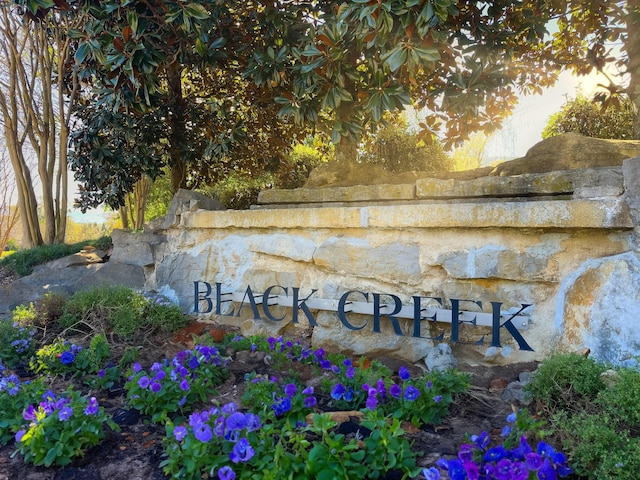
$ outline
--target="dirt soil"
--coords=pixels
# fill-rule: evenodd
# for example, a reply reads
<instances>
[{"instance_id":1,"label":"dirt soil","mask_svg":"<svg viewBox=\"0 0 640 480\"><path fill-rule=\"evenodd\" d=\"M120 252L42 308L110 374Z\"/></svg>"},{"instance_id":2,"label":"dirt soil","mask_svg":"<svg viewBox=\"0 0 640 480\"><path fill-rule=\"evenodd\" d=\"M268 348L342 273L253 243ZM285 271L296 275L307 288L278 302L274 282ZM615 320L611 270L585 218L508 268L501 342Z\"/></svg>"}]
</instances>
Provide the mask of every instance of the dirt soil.
<instances>
[{"instance_id":1,"label":"dirt soil","mask_svg":"<svg viewBox=\"0 0 640 480\"><path fill-rule=\"evenodd\" d=\"M43 468L24 463L19 454L12 457L15 449L13 444L0 448L0 480L109 480L113 479L142 480L166 479L159 465L162 458L162 439L164 435L164 427L153 424L134 410L127 410L125 390L120 386L116 386L108 392L86 392L97 396L100 405L112 414L122 431L115 432L106 427L106 437L99 445L88 451L84 457L65 467ZM459 396L451 409L449 415L440 426L427 426L417 429L410 424L403 425L416 452L422 452L418 458L419 466L431 466L440 456L455 455L466 434L476 434L487 431L498 437L507 415L519 406L502 400L503 389L508 383L518 380L520 372L533 371L538 366L534 363L504 366L484 367L459 366L460 370L471 374L472 386L469 392ZM239 404L244 388L245 374L253 371L282 378L281 372L247 352L239 351L228 365L230 376L210 400L222 403L233 401ZM185 335L150 338L142 350L144 356L138 360L145 367L163 358L172 358L178 351L191 346ZM298 364L296 368L302 380L311 378L311 371ZM401 364L394 359L380 359L396 372ZM53 383L53 391L63 391L66 385ZM412 366L411 373L420 373L420 369Z\"/></svg>"}]
</instances>

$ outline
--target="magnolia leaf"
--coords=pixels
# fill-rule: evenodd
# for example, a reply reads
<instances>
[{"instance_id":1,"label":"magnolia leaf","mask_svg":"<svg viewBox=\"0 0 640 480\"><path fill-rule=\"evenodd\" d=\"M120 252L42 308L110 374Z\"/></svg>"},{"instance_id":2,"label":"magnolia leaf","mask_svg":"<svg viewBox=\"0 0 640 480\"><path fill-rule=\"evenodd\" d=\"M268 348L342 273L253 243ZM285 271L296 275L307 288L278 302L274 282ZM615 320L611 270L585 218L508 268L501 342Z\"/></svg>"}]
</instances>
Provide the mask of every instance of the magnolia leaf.
<instances>
[{"instance_id":1,"label":"magnolia leaf","mask_svg":"<svg viewBox=\"0 0 640 480\"><path fill-rule=\"evenodd\" d=\"M196 3L189 3L184 6L184 9L190 17L200 20L203 20L209 18L209 13L203 5Z\"/></svg>"}]
</instances>

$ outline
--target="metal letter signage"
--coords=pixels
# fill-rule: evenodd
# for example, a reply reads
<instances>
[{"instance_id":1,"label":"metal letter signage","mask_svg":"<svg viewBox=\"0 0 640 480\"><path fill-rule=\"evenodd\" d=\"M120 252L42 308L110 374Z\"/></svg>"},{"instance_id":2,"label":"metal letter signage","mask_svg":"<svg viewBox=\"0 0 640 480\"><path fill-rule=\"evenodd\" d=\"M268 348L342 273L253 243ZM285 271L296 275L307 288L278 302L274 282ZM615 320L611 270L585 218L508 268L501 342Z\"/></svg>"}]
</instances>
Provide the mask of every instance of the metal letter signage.
<instances>
[{"instance_id":1,"label":"metal letter signage","mask_svg":"<svg viewBox=\"0 0 640 480\"><path fill-rule=\"evenodd\" d=\"M279 322L285 320L286 314L276 317L271 308L277 306L292 308L291 319L293 323L299 323L299 312L302 312L311 326L319 326L311 310L335 311L343 326L352 331L361 330L369 326L369 321L349 319L347 314L351 313L372 316L371 332L382 333L381 326L383 317L389 321L396 336L410 335L415 338L421 338L443 341L444 334L431 338L422 336L422 326L424 322L443 322L451 324L450 339L451 343L460 343L460 324L491 327L491 347L501 347L501 330L504 329L515 340L520 350L534 351L519 331L528 329L528 319L522 315L524 311L533 305L522 303L516 313L503 313L500 309L502 302L491 302L491 313L461 310L461 303L482 309L482 301L476 300L450 299L451 309L443 309L443 300L439 297L412 296L412 305L404 305L401 299L396 295L385 293L371 293L356 291L345 292L339 300L325 299L314 297L318 290L314 289L307 295L302 297L299 287L270 286L261 294L254 293L249 285L244 292L223 292L222 283L216 283L215 288L206 281L194 281L194 302L193 313L207 314L215 311L216 315L241 317L242 308L249 307L254 319L258 321L263 320L260 309L268 321ZM413 319L411 332L404 333L399 318ZM436 307L423 307L425 299L436 302ZM225 303L237 303L237 309L231 306L223 308ZM484 336L474 343L480 345L484 343ZM383 302L383 297L390 298L391 302Z\"/></svg>"}]
</instances>

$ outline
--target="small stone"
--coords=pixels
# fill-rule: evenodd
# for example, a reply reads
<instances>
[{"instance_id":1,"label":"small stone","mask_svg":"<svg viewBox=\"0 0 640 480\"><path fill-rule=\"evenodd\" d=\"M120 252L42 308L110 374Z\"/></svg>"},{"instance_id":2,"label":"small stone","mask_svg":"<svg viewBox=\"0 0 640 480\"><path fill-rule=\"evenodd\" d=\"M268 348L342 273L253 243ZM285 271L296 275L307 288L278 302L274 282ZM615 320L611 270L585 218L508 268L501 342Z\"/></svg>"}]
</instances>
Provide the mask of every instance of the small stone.
<instances>
[{"instance_id":1,"label":"small stone","mask_svg":"<svg viewBox=\"0 0 640 480\"><path fill-rule=\"evenodd\" d=\"M503 377L502 377L495 379L491 380L489 387L489 391L493 393L500 392L504 390L508 385L508 381Z\"/></svg>"},{"instance_id":2,"label":"small stone","mask_svg":"<svg viewBox=\"0 0 640 480\"><path fill-rule=\"evenodd\" d=\"M450 346L447 344L438 344L437 346L429 350L424 361L429 371L438 370L443 371L457 367L458 362L453 353Z\"/></svg>"}]
</instances>

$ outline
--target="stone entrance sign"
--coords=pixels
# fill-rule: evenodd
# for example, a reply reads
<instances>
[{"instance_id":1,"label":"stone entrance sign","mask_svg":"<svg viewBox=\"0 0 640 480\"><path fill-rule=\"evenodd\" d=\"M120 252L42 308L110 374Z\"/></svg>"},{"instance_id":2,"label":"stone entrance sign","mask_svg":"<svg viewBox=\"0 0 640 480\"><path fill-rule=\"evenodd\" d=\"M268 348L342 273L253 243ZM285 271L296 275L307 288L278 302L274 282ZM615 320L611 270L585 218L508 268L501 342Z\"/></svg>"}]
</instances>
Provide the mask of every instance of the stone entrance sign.
<instances>
[{"instance_id":1,"label":"stone entrance sign","mask_svg":"<svg viewBox=\"0 0 640 480\"><path fill-rule=\"evenodd\" d=\"M617 158L592 168L576 168L574 164L563 170L511 174L507 165L485 177L418 178L409 183L324 187L262 192L258 205L250 211L204 210L198 201L181 199L183 208L172 208L172 217L154 232L167 240L152 247L153 265L146 266L147 286L171 296L187 310L196 311L202 320L239 326L245 334L285 334L291 328L312 328L313 345L354 355L391 355L410 362L421 362L448 344L457 360L473 363L508 363L541 359L558 350L590 349L594 357L619 364L631 364L640 353L640 330L636 314L640 311L640 263L637 257L636 233L640 193L640 157L623 161Z\"/></svg>"}]
</instances>

